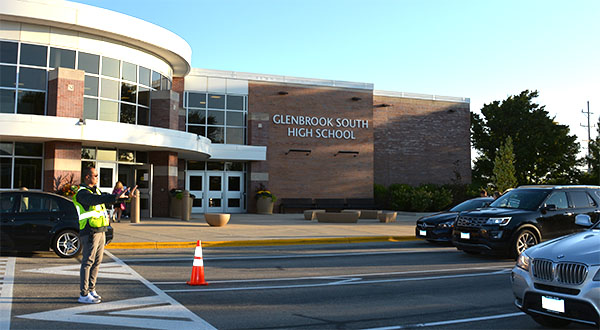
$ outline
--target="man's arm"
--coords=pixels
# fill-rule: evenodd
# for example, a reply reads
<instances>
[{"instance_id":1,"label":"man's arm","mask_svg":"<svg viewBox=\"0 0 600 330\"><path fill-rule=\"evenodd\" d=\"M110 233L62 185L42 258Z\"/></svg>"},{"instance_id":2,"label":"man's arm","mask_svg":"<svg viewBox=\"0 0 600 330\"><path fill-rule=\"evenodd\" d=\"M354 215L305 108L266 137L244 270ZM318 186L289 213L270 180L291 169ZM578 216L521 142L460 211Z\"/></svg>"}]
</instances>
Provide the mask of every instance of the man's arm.
<instances>
[{"instance_id":1,"label":"man's arm","mask_svg":"<svg viewBox=\"0 0 600 330\"><path fill-rule=\"evenodd\" d=\"M113 204L117 202L119 196L110 194L106 195L96 195L92 193L86 189L81 188L77 195L77 201L84 206L89 206L101 204Z\"/></svg>"}]
</instances>

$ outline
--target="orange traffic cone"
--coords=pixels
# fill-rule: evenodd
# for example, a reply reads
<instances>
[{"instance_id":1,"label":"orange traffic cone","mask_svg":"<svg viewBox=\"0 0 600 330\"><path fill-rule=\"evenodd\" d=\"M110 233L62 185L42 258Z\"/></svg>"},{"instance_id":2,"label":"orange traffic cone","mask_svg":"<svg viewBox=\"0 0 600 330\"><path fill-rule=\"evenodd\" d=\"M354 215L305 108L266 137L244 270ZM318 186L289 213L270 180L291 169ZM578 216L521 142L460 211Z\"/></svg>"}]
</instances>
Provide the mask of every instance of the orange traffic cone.
<instances>
[{"instance_id":1,"label":"orange traffic cone","mask_svg":"<svg viewBox=\"0 0 600 330\"><path fill-rule=\"evenodd\" d=\"M204 269L202 251L201 242L199 239L196 246L192 272L190 281L186 283L193 286L198 285L209 285L205 280L204 275Z\"/></svg>"}]
</instances>

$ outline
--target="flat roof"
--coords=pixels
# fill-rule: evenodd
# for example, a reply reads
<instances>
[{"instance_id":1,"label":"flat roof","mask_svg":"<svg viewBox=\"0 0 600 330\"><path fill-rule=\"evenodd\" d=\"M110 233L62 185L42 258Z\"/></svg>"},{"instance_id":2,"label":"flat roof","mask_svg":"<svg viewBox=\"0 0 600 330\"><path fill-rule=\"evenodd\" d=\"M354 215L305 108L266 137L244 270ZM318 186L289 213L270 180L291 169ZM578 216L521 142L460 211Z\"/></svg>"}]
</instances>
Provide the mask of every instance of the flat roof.
<instances>
[{"instance_id":1,"label":"flat roof","mask_svg":"<svg viewBox=\"0 0 600 330\"><path fill-rule=\"evenodd\" d=\"M140 19L116 12L92 6L60 0L1 0L0 5L0 20L14 21L18 22L50 26L87 33L121 42L147 51L163 59L172 66L174 76L183 77L191 70L191 47L186 41L174 33L159 26Z\"/></svg>"},{"instance_id":2,"label":"flat roof","mask_svg":"<svg viewBox=\"0 0 600 330\"><path fill-rule=\"evenodd\" d=\"M470 98L462 97L444 96L428 94L413 93L403 92L387 91L381 90L374 90L374 96L381 96L394 97L416 99L428 100L439 101L443 101L463 103L470 103Z\"/></svg>"}]
</instances>

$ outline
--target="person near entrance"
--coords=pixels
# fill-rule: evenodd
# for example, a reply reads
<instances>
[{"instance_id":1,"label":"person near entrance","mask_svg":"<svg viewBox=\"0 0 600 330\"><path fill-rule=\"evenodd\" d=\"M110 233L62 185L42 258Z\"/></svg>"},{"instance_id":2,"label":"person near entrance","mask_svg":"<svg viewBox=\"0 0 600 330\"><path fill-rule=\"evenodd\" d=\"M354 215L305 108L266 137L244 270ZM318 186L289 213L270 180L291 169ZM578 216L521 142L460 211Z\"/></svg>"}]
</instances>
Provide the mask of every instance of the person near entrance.
<instances>
[{"instance_id":1,"label":"person near entrance","mask_svg":"<svg viewBox=\"0 0 600 330\"><path fill-rule=\"evenodd\" d=\"M79 214L79 222L82 253L82 259L80 271L80 296L77 302L84 303L101 303L101 296L97 294L95 286L100 264L102 263L105 241L105 233L109 224L109 219L105 204L112 204L124 201L128 199L128 194L133 192L137 189L136 185L130 193L129 189L125 190L122 194L118 195L107 194L103 195L97 186L98 180L98 171L93 167L87 167L82 172L83 182L76 193L73 197L73 201Z\"/></svg>"}]
</instances>

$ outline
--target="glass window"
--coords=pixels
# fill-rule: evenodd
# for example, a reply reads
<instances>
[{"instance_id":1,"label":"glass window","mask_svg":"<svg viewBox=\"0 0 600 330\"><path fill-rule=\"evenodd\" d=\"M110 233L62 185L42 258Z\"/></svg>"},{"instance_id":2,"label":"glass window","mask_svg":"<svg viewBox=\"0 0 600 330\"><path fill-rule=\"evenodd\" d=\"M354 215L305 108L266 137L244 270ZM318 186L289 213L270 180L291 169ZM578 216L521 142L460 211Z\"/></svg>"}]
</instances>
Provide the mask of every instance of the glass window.
<instances>
[{"instance_id":1,"label":"glass window","mask_svg":"<svg viewBox=\"0 0 600 330\"><path fill-rule=\"evenodd\" d=\"M228 179L228 191L240 191L241 189L241 178L238 176L229 176Z\"/></svg>"},{"instance_id":2,"label":"glass window","mask_svg":"<svg viewBox=\"0 0 600 330\"><path fill-rule=\"evenodd\" d=\"M131 124L135 124L136 122L136 108L134 105L122 104L121 105L120 122L125 123Z\"/></svg>"},{"instance_id":3,"label":"glass window","mask_svg":"<svg viewBox=\"0 0 600 330\"><path fill-rule=\"evenodd\" d=\"M98 100L96 99L88 98L84 98L84 102L83 117L85 119L90 119L97 120L98 118Z\"/></svg>"},{"instance_id":4,"label":"glass window","mask_svg":"<svg viewBox=\"0 0 600 330\"><path fill-rule=\"evenodd\" d=\"M13 113L15 112L14 108L15 104L15 96L16 92L13 90L0 90L0 113Z\"/></svg>"},{"instance_id":5,"label":"glass window","mask_svg":"<svg viewBox=\"0 0 600 330\"><path fill-rule=\"evenodd\" d=\"M207 170L212 171L223 171L224 169L224 162L206 162L207 166Z\"/></svg>"},{"instance_id":6,"label":"glass window","mask_svg":"<svg viewBox=\"0 0 600 330\"><path fill-rule=\"evenodd\" d=\"M97 77L89 76L86 75L85 78L84 95L94 96L98 96L99 79Z\"/></svg>"},{"instance_id":7,"label":"glass window","mask_svg":"<svg viewBox=\"0 0 600 330\"><path fill-rule=\"evenodd\" d=\"M100 56L81 52L79 53L78 68L79 70L83 70L88 73L97 74L99 73L99 68Z\"/></svg>"},{"instance_id":8,"label":"glass window","mask_svg":"<svg viewBox=\"0 0 600 330\"><path fill-rule=\"evenodd\" d=\"M205 124L206 122L206 110L190 109L188 112L188 123L199 124Z\"/></svg>"},{"instance_id":9,"label":"glass window","mask_svg":"<svg viewBox=\"0 0 600 330\"><path fill-rule=\"evenodd\" d=\"M86 147L82 147L82 151L81 156L82 159L87 159L92 160L96 159L96 149L94 148Z\"/></svg>"},{"instance_id":10,"label":"glass window","mask_svg":"<svg viewBox=\"0 0 600 330\"><path fill-rule=\"evenodd\" d=\"M114 186L112 186L113 172L113 168L105 168L101 167L99 170L99 187L104 188L110 188Z\"/></svg>"},{"instance_id":11,"label":"glass window","mask_svg":"<svg viewBox=\"0 0 600 330\"><path fill-rule=\"evenodd\" d=\"M227 116L226 125L231 126L245 126L244 123L244 113L242 112L237 112L227 111L226 116Z\"/></svg>"},{"instance_id":12,"label":"glass window","mask_svg":"<svg viewBox=\"0 0 600 330\"><path fill-rule=\"evenodd\" d=\"M227 127L226 130L226 143L229 144L244 144L244 129L242 128L233 128Z\"/></svg>"},{"instance_id":13,"label":"glass window","mask_svg":"<svg viewBox=\"0 0 600 330\"><path fill-rule=\"evenodd\" d=\"M188 96L188 102L187 106L189 107L202 108L206 108L206 94L202 93L189 93Z\"/></svg>"},{"instance_id":14,"label":"glass window","mask_svg":"<svg viewBox=\"0 0 600 330\"><path fill-rule=\"evenodd\" d=\"M106 79L102 78L104 79L101 79L101 94L100 92L101 97L109 98L111 99L118 100L119 96L119 82L114 80Z\"/></svg>"},{"instance_id":15,"label":"glass window","mask_svg":"<svg viewBox=\"0 0 600 330\"><path fill-rule=\"evenodd\" d=\"M558 192L554 192L547 200L545 204L548 205L555 205L557 209L565 209L569 207L568 204L567 197L565 192L560 191Z\"/></svg>"},{"instance_id":16,"label":"glass window","mask_svg":"<svg viewBox=\"0 0 600 330\"><path fill-rule=\"evenodd\" d=\"M16 142L15 145L15 155L18 156L33 156L42 157L43 155L43 144L41 143L26 143Z\"/></svg>"},{"instance_id":17,"label":"glass window","mask_svg":"<svg viewBox=\"0 0 600 330\"><path fill-rule=\"evenodd\" d=\"M134 82L137 82L137 66L134 64L127 62L123 62L122 71L122 79Z\"/></svg>"},{"instance_id":18,"label":"glass window","mask_svg":"<svg viewBox=\"0 0 600 330\"><path fill-rule=\"evenodd\" d=\"M135 160L135 155L134 151L126 150L119 150L118 155L118 160L121 162L134 162Z\"/></svg>"},{"instance_id":19,"label":"glass window","mask_svg":"<svg viewBox=\"0 0 600 330\"><path fill-rule=\"evenodd\" d=\"M201 161L197 161L189 160L187 164L187 169L190 170L205 170L205 162ZM201 190L203 189L198 189Z\"/></svg>"},{"instance_id":20,"label":"glass window","mask_svg":"<svg viewBox=\"0 0 600 330\"><path fill-rule=\"evenodd\" d=\"M146 106L149 106L150 104L150 91L148 88L140 87L139 86L138 99L138 104Z\"/></svg>"},{"instance_id":21,"label":"glass window","mask_svg":"<svg viewBox=\"0 0 600 330\"><path fill-rule=\"evenodd\" d=\"M150 113L148 108L138 107L137 116L137 124L140 125L144 125L148 126L150 122Z\"/></svg>"},{"instance_id":22,"label":"glass window","mask_svg":"<svg viewBox=\"0 0 600 330\"><path fill-rule=\"evenodd\" d=\"M152 72L152 76L151 87L156 89L160 89L161 78L161 74L157 72L153 71Z\"/></svg>"},{"instance_id":23,"label":"glass window","mask_svg":"<svg viewBox=\"0 0 600 330\"><path fill-rule=\"evenodd\" d=\"M61 49L55 48L50 48L50 59L49 66L52 68L62 67L74 69L75 67L75 62L76 52L72 50Z\"/></svg>"},{"instance_id":24,"label":"glass window","mask_svg":"<svg viewBox=\"0 0 600 330\"><path fill-rule=\"evenodd\" d=\"M209 110L208 113L207 120L207 124L212 125L223 125L225 124L224 115L225 115L224 111L213 110Z\"/></svg>"},{"instance_id":25,"label":"glass window","mask_svg":"<svg viewBox=\"0 0 600 330\"><path fill-rule=\"evenodd\" d=\"M42 69L27 68L21 67L19 71L19 88L33 89L42 90L46 90L46 80L47 82L46 74L46 70Z\"/></svg>"},{"instance_id":26,"label":"glass window","mask_svg":"<svg viewBox=\"0 0 600 330\"><path fill-rule=\"evenodd\" d=\"M230 162L226 163L226 170L231 171L243 171L244 169L244 163L242 162Z\"/></svg>"},{"instance_id":27,"label":"glass window","mask_svg":"<svg viewBox=\"0 0 600 330\"><path fill-rule=\"evenodd\" d=\"M227 95L227 109L238 110L244 110L244 97L242 96Z\"/></svg>"},{"instance_id":28,"label":"glass window","mask_svg":"<svg viewBox=\"0 0 600 330\"><path fill-rule=\"evenodd\" d=\"M117 151L114 149L104 149L98 148L97 152L97 156L96 160L101 161L99 160L108 161L116 161L117 159Z\"/></svg>"},{"instance_id":29,"label":"glass window","mask_svg":"<svg viewBox=\"0 0 600 330\"><path fill-rule=\"evenodd\" d=\"M0 65L0 86L2 87L6 87L15 88L16 86L16 66L10 66Z\"/></svg>"},{"instance_id":30,"label":"glass window","mask_svg":"<svg viewBox=\"0 0 600 330\"><path fill-rule=\"evenodd\" d=\"M102 100L100 100L99 120L118 122L119 108L119 103L114 101Z\"/></svg>"},{"instance_id":31,"label":"glass window","mask_svg":"<svg viewBox=\"0 0 600 330\"><path fill-rule=\"evenodd\" d=\"M29 44L21 44L20 64L41 66L46 67L47 50L46 46L33 45Z\"/></svg>"},{"instance_id":32,"label":"glass window","mask_svg":"<svg viewBox=\"0 0 600 330\"><path fill-rule=\"evenodd\" d=\"M15 158L13 187L16 188L22 187L26 187L29 189L41 189L42 161L42 159L33 159Z\"/></svg>"},{"instance_id":33,"label":"glass window","mask_svg":"<svg viewBox=\"0 0 600 330\"><path fill-rule=\"evenodd\" d=\"M225 107L225 97L224 95L214 94L208 94L208 107L211 108L220 109L224 109Z\"/></svg>"},{"instance_id":34,"label":"glass window","mask_svg":"<svg viewBox=\"0 0 600 330\"><path fill-rule=\"evenodd\" d=\"M148 154L147 152L137 151L136 154L136 161L139 163L147 163L149 162L148 158Z\"/></svg>"},{"instance_id":35,"label":"glass window","mask_svg":"<svg viewBox=\"0 0 600 330\"><path fill-rule=\"evenodd\" d=\"M121 85L121 101L133 103L137 102L136 101L136 92L137 86L133 84L122 82Z\"/></svg>"},{"instance_id":36,"label":"glass window","mask_svg":"<svg viewBox=\"0 0 600 330\"><path fill-rule=\"evenodd\" d=\"M5 63L17 64L17 57L18 43L12 42L0 41L0 62Z\"/></svg>"},{"instance_id":37,"label":"glass window","mask_svg":"<svg viewBox=\"0 0 600 330\"><path fill-rule=\"evenodd\" d=\"M11 188L12 166L12 158L0 158L0 188L10 189Z\"/></svg>"},{"instance_id":38,"label":"glass window","mask_svg":"<svg viewBox=\"0 0 600 330\"><path fill-rule=\"evenodd\" d=\"M569 193L569 194L572 200L573 206L576 208L588 208L593 206L590 202L591 199L587 193L583 191L573 191Z\"/></svg>"},{"instance_id":39,"label":"glass window","mask_svg":"<svg viewBox=\"0 0 600 330\"><path fill-rule=\"evenodd\" d=\"M169 90L171 89L170 85L170 81L169 80L167 77L161 75L161 90Z\"/></svg>"},{"instance_id":40,"label":"glass window","mask_svg":"<svg viewBox=\"0 0 600 330\"><path fill-rule=\"evenodd\" d=\"M190 176L189 179L190 184L189 189L192 190L196 191L200 191L204 190L203 187L203 177L201 176Z\"/></svg>"},{"instance_id":41,"label":"glass window","mask_svg":"<svg viewBox=\"0 0 600 330\"><path fill-rule=\"evenodd\" d=\"M43 92L19 91L18 94L17 109L17 113L21 114L25 114L44 115L45 97L45 93Z\"/></svg>"},{"instance_id":42,"label":"glass window","mask_svg":"<svg viewBox=\"0 0 600 330\"><path fill-rule=\"evenodd\" d=\"M240 200L239 198L236 198L232 199L228 199L228 207L233 208L241 207L240 206Z\"/></svg>"},{"instance_id":43,"label":"glass window","mask_svg":"<svg viewBox=\"0 0 600 330\"><path fill-rule=\"evenodd\" d=\"M102 57L102 75L111 76L109 77L119 78L119 68L120 64L119 63L120 61L118 60L106 57Z\"/></svg>"},{"instance_id":44,"label":"glass window","mask_svg":"<svg viewBox=\"0 0 600 330\"><path fill-rule=\"evenodd\" d=\"M13 143L11 142L0 142L0 155L13 155Z\"/></svg>"},{"instance_id":45,"label":"glass window","mask_svg":"<svg viewBox=\"0 0 600 330\"><path fill-rule=\"evenodd\" d=\"M139 69L139 83L147 86L151 86L151 78L150 80L151 74L151 70L148 69L140 66Z\"/></svg>"},{"instance_id":46,"label":"glass window","mask_svg":"<svg viewBox=\"0 0 600 330\"><path fill-rule=\"evenodd\" d=\"M222 127L207 127L207 137L214 143L224 143L224 128Z\"/></svg>"},{"instance_id":47,"label":"glass window","mask_svg":"<svg viewBox=\"0 0 600 330\"><path fill-rule=\"evenodd\" d=\"M188 125L188 132L191 133L203 136L206 136L205 127L206 126L200 125Z\"/></svg>"}]
</instances>

